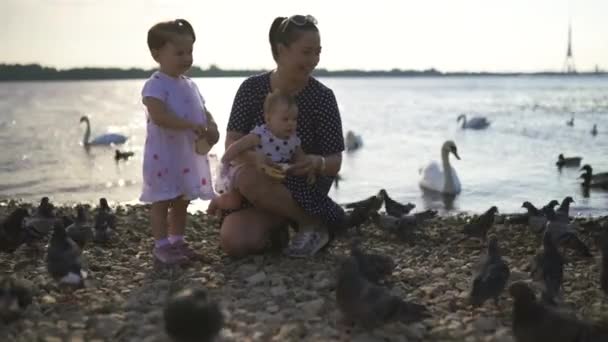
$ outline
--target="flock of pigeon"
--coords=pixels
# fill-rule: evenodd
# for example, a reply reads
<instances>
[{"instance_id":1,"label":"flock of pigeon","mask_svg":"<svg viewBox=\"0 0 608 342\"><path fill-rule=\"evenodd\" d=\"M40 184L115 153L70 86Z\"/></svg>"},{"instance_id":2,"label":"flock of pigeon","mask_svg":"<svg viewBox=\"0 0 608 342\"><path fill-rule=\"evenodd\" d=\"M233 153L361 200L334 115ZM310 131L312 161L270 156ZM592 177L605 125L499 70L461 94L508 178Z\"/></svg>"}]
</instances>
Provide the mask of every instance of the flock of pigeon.
<instances>
[{"instance_id":1,"label":"flock of pigeon","mask_svg":"<svg viewBox=\"0 0 608 342\"><path fill-rule=\"evenodd\" d=\"M533 289L524 281L513 282L507 290L513 298L512 330L517 341L608 341L608 326L581 320L566 312L561 306L563 299L562 282L564 270L564 260L561 249L573 249L577 255L586 258L592 256L590 250L579 237L569 215L569 208L574 199L566 196L560 204L554 199L540 209L529 202L522 203L527 213L509 216L504 223L527 225L531 234L542 235L542 248L530 263L531 278L541 288L541 296L537 299ZM107 243L116 227L116 218L105 199L101 198L92 223L87 220L85 208L81 206L76 207L76 217L54 215L53 206L45 196L33 214L22 208L14 210L3 222L0 231L0 252L12 253L23 244L35 248L37 243L52 231L46 254L47 269L52 278L67 288L82 287L87 273L80 252L88 242ZM362 249L360 238L354 238L350 247L350 255L339 258L335 290L336 304L346 322L353 323L365 329L374 329L393 321L408 323L422 320L432 315L424 305L406 301L390 293L385 283L387 277L393 273L396 265L390 256L368 253ZM461 239L447 243L447 248L470 238L479 239L483 245L487 242L487 252L481 256L474 270L470 288L469 301L472 306L481 306L491 298L498 308L500 296L507 286L510 275L509 265L501 256L499 242L495 235L489 234L499 210L494 206L464 225ZM170 297L164 309L165 328L169 336L178 341L210 341L219 334L225 320L217 302L209 298L204 289L187 288ZM383 188L378 194L361 201L347 204L347 219L344 228L358 230L363 224L372 221L380 230L404 240L412 240L416 231L428 220L436 216L438 212L431 210L410 214L415 204L401 204L391 198ZM0 280L0 319L7 321L16 320L32 300L32 293L15 278L6 277ZM603 227L600 248L602 254L601 287L608 295L608 227ZM383 206L386 212L379 212Z\"/></svg>"},{"instance_id":2,"label":"flock of pigeon","mask_svg":"<svg viewBox=\"0 0 608 342\"><path fill-rule=\"evenodd\" d=\"M542 248L530 263L530 276L542 291L538 300L534 291L525 281L513 282L508 288L513 300L512 330L518 342L547 341L608 341L608 325L580 320L560 307L563 302L562 284L565 261L559 248L571 249L584 258L592 257L590 250L577 235L577 231L569 215L569 205L575 201L570 197L565 197L560 205L558 201L552 200L539 210L530 202L524 202L522 206L528 213L509 216L505 223L527 225L532 234L542 235ZM375 327L391 320L397 319L407 322L424 318L429 312L419 305L405 302L388 294L386 290L376 285L377 274L366 269L370 267L385 271L380 274L390 274L394 265L387 256L366 255L356 249L351 252L351 258L341 264L336 292L338 306L346 317L365 327ZM469 301L472 306L482 306L488 299L494 299L495 306L499 307L499 297L507 286L510 275L508 263L501 257L498 240L495 235L487 236L494 223L498 209L492 205L486 212L470 221L462 229L463 237L447 246L472 238L487 242L487 252L481 256L474 270L470 288ZM393 233L402 238L408 238L419 223L434 216L435 212L430 211L409 215L409 211L414 208L413 204L400 204L389 197L385 190L381 190L378 195L346 206L353 209L349 214L353 224L363 223L370 216L380 228ZM608 295L608 226L604 226L600 239L600 248L602 259L600 287ZM384 201L386 214L377 213Z\"/></svg>"},{"instance_id":3,"label":"flock of pigeon","mask_svg":"<svg viewBox=\"0 0 608 342\"><path fill-rule=\"evenodd\" d=\"M76 206L76 216L72 217L67 215L59 216L54 213L55 209L48 197L43 197L38 207L31 214L26 208L17 208L4 219L0 227L0 253L6 253L11 254L21 246L25 245L32 251L37 254L42 251L47 241L46 256L47 269L51 277L62 286L69 288L76 288L83 287L87 272L81 256L82 249L90 242L101 244L109 242L116 228L116 218L104 197L100 199L93 222L89 221L84 206ZM22 312L31 302L32 295L25 285L16 279L7 277L0 280L0 320L9 321L19 318ZM47 239L52 230L51 238Z\"/></svg>"}]
</instances>

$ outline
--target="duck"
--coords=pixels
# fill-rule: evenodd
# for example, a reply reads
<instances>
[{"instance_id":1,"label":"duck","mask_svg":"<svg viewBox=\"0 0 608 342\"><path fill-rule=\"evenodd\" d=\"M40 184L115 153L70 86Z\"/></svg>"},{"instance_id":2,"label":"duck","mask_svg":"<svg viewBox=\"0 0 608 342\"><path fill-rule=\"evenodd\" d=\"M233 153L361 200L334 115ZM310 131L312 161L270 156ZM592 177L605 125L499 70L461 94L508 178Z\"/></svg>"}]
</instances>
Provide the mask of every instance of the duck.
<instances>
[{"instance_id":1,"label":"duck","mask_svg":"<svg viewBox=\"0 0 608 342\"><path fill-rule=\"evenodd\" d=\"M347 151L354 151L360 148L363 144L362 139L360 135L356 135L353 131L349 130L346 135L345 138L345 146Z\"/></svg>"},{"instance_id":2,"label":"duck","mask_svg":"<svg viewBox=\"0 0 608 342\"><path fill-rule=\"evenodd\" d=\"M608 190L608 178L595 181L591 180L591 175L588 173L582 173L579 178L583 179L583 181L580 185L584 188L583 189L588 191L591 188Z\"/></svg>"},{"instance_id":3,"label":"duck","mask_svg":"<svg viewBox=\"0 0 608 342\"><path fill-rule=\"evenodd\" d=\"M467 119L465 114L460 114L457 118L457 122L463 121L462 124L461 128L464 129L482 129L487 128L490 124L490 122L484 117L478 117L480 116L473 117L468 120Z\"/></svg>"},{"instance_id":4,"label":"duck","mask_svg":"<svg viewBox=\"0 0 608 342\"><path fill-rule=\"evenodd\" d=\"M555 164L559 167L579 166L581 162L582 158L582 157L575 156L577 157L564 157L563 153L558 155L558 160Z\"/></svg>"},{"instance_id":5,"label":"duck","mask_svg":"<svg viewBox=\"0 0 608 342\"><path fill-rule=\"evenodd\" d=\"M441 154L442 161L441 165L436 161L432 161L419 171L421 177L419 181L419 186L423 189L441 193L454 195L461 193L461 184L455 169L450 165L449 154L452 153L456 159L460 160L457 150L456 144L453 141L449 140L442 145Z\"/></svg>"},{"instance_id":6,"label":"duck","mask_svg":"<svg viewBox=\"0 0 608 342\"><path fill-rule=\"evenodd\" d=\"M574 126L574 116L572 116L571 119L566 122L567 125L570 126Z\"/></svg>"},{"instance_id":7,"label":"duck","mask_svg":"<svg viewBox=\"0 0 608 342\"><path fill-rule=\"evenodd\" d=\"M597 124L594 124L592 129L591 132L592 136L596 136L598 132L597 129Z\"/></svg>"},{"instance_id":8,"label":"duck","mask_svg":"<svg viewBox=\"0 0 608 342\"><path fill-rule=\"evenodd\" d=\"M89 140L90 138L91 131L89 118L85 115L80 118L80 123L86 123L86 129L83 138L83 146L87 147L91 146L119 144L123 144L127 141L127 137L123 135L114 133L109 133L98 136L91 140Z\"/></svg>"},{"instance_id":9,"label":"duck","mask_svg":"<svg viewBox=\"0 0 608 342\"><path fill-rule=\"evenodd\" d=\"M121 159L127 161L129 158L134 156L134 152L130 151L124 151L124 152L117 149L116 148L114 158L116 162L120 161Z\"/></svg>"},{"instance_id":10,"label":"duck","mask_svg":"<svg viewBox=\"0 0 608 342\"><path fill-rule=\"evenodd\" d=\"M581 167L579 171L587 171L584 173L589 175L589 180L593 183L601 181L608 181L608 172L593 173L593 168L588 164L586 164ZM579 177L582 178L584 177Z\"/></svg>"}]
</instances>

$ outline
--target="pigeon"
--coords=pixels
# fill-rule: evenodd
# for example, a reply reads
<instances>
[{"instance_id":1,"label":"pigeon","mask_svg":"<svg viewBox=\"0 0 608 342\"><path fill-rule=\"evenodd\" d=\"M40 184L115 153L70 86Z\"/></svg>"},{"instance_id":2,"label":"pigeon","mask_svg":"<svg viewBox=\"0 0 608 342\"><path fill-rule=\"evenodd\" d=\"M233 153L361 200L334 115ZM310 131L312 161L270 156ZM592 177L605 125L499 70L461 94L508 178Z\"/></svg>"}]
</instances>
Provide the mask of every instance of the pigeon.
<instances>
[{"instance_id":1,"label":"pigeon","mask_svg":"<svg viewBox=\"0 0 608 342\"><path fill-rule=\"evenodd\" d=\"M371 215L373 222L381 229L389 233L394 234L402 240L407 240L414 226L400 218L384 214L373 212Z\"/></svg>"},{"instance_id":2,"label":"pigeon","mask_svg":"<svg viewBox=\"0 0 608 342\"><path fill-rule=\"evenodd\" d=\"M52 234L47 252L47 269L52 278L62 284L80 287L84 286L84 280L87 274L82 268L81 251L77 244L68 236L62 222L56 222L54 226L54 230Z\"/></svg>"},{"instance_id":3,"label":"pigeon","mask_svg":"<svg viewBox=\"0 0 608 342\"><path fill-rule=\"evenodd\" d=\"M26 243L31 246L36 241L40 241L47 237L47 236L52 229L55 221L57 220L54 213L54 207L50 202L48 197L43 197L38 207L33 214L33 215L24 219L24 227L26 234Z\"/></svg>"},{"instance_id":4,"label":"pigeon","mask_svg":"<svg viewBox=\"0 0 608 342\"><path fill-rule=\"evenodd\" d=\"M25 242L25 231L23 228L24 219L29 216L28 211L24 208L18 208L9 214L9 215L2 223L0 227L0 251L10 253L14 252L19 246Z\"/></svg>"},{"instance_id":5,"label":"pigeon","mask_svg":"<svg viewBox=\"0 0 608 342\"><path fill-rule=\"evenodd\" d=\"M373 211L377 212L381 207L383 203L383 199L381 195L375 195L369 197L366 199L356 202L349 203L344 206L348 209L353 209L360 208L369 213Z\"/></svg>"},{"instance_id":6,"label":"pigeon","mask_svg":"<svg viewBox=\"0 0 608 342\"><path fill-rule=\"evenodd\" d=\"M99 200L99 206L96 211L94 229L93 234L93 238L94 242L99 243L105 243L109 241L112 234L116 227L116 216L112 213L107 201L104 197Z\"/></svg>"},{"instance_id":7,"label":"pigeon","mask_svg":"<svg viewBox=\"0 0 608 342\"><path fill-rule=\"evenodd\" d=\"M69 237L75 242L76 242L81 249L92 239L93 235L92 228L87 220L85 209L83 206L77 206L77 216L73 223L66 228L66 231Z\"/></svg>"},{"instance_id":8,"label":"pigeon","mask_svg":"<svg viewBox=\"0 0 608 342\"><path fill-rule=\"evenodd\" d=\"M352 243L350 254L357 261L360 274L369 281L376 284L388 276L391 275L396 265L391 257L382 255L365 253L361 249L361 239L355 239Z\"/></svg>"},{"instance_id":9,"label":"pigeon","mask_svg":"<svg viewBox=\"0 0 608 342\"><path fill-rule=\"evenodd\" d=\"M564 312L544 305L538 302L534 293L528 285L521 281L512 284L508 290L513 298L512 325L513 334L517 342L538 342L542 341L561 342L599 342L608 341L608 329L604 326L579 320L573 315L569 315Z\"/></svg>"},{"instance_id":10,"label":"pigeon","mask_svg":"<svg viewBox=\"0 0 608 342\"><path fill-rule=\"evenodd\" d=\"M599 248L601 252L602 256L601 260L600 281L600 286L604 293L608 295L608 230L604 230L601 234Z\"/></svg>"},{"instance_id":11,"label":"pigeon","mask_svg":"<svg viewBox=\"0 0 608 342\"><path fill-rule=\"evenodd\" d=\"M166 332L175 342L202 342L213 341L223 327L225 319L217 302L211 301L208 297L206 291L200 288L188 288L178 292L169 299L163 311Z\"/></svg>"},{"instance_id":12,"label":"pigeon","mask_svg":"<svg viewBox=\"0 0 608 342\"><path fill-rule=\"evenodd\" d=\"M555 212L557 217L562 220L567 221L569 222L570 220L569 214L570 204L575 202L574 201L571 196L568 196L563 199L561 204L557 210Z\"/></svg>"},{"instance_id":13,"label":"pigeon","mask_svg":"<svg viewBox=\"0 0 608 342\"><path fill-rule=\"evenodd\" d=\"M527 201L522 204L522 207L526 208L528 212L528 225L531 230L535 233L542 233L544 230L548 221L547 218L541 210L537 209L534 205Z\"/></svg>"},{"instance_id":14,"label":"pigeon","mask_svg":"<svg viewBox=\"0 0 608 342\"><path fill-rule=\"evenodd\" d=\"M127 160L134 155L134 152L129 151L123 152L119 150L115 150L115 154L114 158L116 162L120 161L121 160Z\"/></svg>"},{"instance_id":15,"label":"pigeon","mask_svg":"<svg viewBox=\"0 0 608 342\"><path fill-rule=\"evenodd\" d=\"M579 238L575 229L568 221L558 217L556 213L549 211L548 214L548 222L545 230L551 235L555 245L561 245L574 250L585 257L593 257L588 247Z\"/></svg>"},{"instance_id":16,"label":"pigeon","mask_svg":"<svg viewBox=\"0 0 608 342\"><path fill-rule=\"evenodd\" d=\"M555 207L559 205L559 202L556 200L551 200L549 203L542 207L541 211L544 215L548 217L553 214L555 214Z\"/></svg>"},{"instance_id":17,"label":"pigeon","mask_svg":"<svg viewBox=\"0 0 608 342\"><path fill-rule=\"evenodd\" d=\"M535 256L532 262L531 269L531 275L532 279L540 283L543 288L543 301L547 303L556 304L556 297L560 294L560 290L562 286L564 261L552 239L549 232L545 232L543 239L543 251Z\"/></svg>"},{"instance_id":18,"label":"pigeon","mask_svg":"<svg viewBox=\"0 0 608 342\"><path fill-rule=\"evenodd\" d=\"M360 274L358 263L354 258L350 257L343 261L339 268L336 289L336 295L337 305L340 311L346 320L356 323L366 329L373 329L392 321L400 321L408 323L422 320L430 316L425 306L418 304L407 302L396 296L390 294L387 289L371 283Z\"/></svg>"},{"instance_id":19,"label":"pigeon","mask_svg":"<svg viewBox=\"0 0 608 342\"><path fill-rule=\"evenodd\" d=\"M0 319L6 323L11 322L21 317L24 311L32 302L32 295L30 287L20 280L10 277L0 278Z\"/></svg>"},{"instance_id":20,"label":"pigeon","mask_svg":"<svg viewBox=\"0 0 608 342\"><path fill-rule=\"evenodd\" d=\"M405 215L398 218L393 216L376 213L372 213L371 217L376 225L387 232L394 234L402 240L407 240L414 228L424 221L432 218L437 215L437 211L429 209L429 210L411 215Z\"/></svg>"},{"instance_id":21,"label":"pigeon","mask_svg":"<svg viewBox=\"0 0 608 342\"><path fill-rule=\"evenodd\" d=\"M499 296L506 286L510 273L508 265L502 258L499 252L497 237L493 236L489 240L487 254L483 255L478 263L477 268L474 274L470 296L470 303L475 306L481 306L488 299L493 298L496 305L498 307Z\"/></svg>"},{"instance_id":22,"label":"pigeon","mask_svg":"<svg viewBox=\"0 0 608 342\"><path fill-rule=\"evenodd\" d=\"M383 199L386 211L387 214L396 217L400 217L409 214L410 211L415 208L415 204L409 203L404 205L390 198L388 194L385 189L380 189L379 196Z\"/></svg>"},{"instance_id":23,"label":"pigeon","mask_svg":"<svg viewBox=\"0 0 608 342\"><path fill-rule=\"evenodd\" d=\"M564 155L559 153L558 160L556 163L557 166L561 168L562 167L569 167L573 166L577 167L581 165L580 164L582 159L581 157L564 157Z\"/></svg>"},{"instance_id":24,"label":"pigeon","mask_svg":"<svg viewBox=\"0 0 608 342\"><path fill-rule=\"evenodd\" d=\"M493 226L495 215L498 211L497 206L492 206L492 207L475 219L474 219L463 227L463 232L465 235L465 239L468 237L478 238L485 242L487 233L492 226Z\"/></svg>"}]
</instances>

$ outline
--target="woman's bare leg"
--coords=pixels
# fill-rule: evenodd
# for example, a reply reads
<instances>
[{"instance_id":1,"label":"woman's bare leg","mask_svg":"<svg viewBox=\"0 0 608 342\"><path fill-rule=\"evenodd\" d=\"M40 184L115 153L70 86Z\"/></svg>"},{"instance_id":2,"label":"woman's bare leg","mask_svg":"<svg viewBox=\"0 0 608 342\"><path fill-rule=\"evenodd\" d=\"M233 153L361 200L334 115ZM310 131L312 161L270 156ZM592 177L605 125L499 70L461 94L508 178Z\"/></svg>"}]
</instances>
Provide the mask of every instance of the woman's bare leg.
<instances>
[{"instance_id":1,"label":"woman's bare leg","mask_svg":"<svg viewBox=\"0 0 608 342\"><path fill-rule=\"evenodd\" d=\"M280 217L288 218L296 222L303 227L318 223L315 219L306 214L302 208L297 204L286 187L282 184L269 179L266 175L262 174L254 168L245 166L240 168L236 178L236 185L240 192L254 207L259 208Z\"/></svg>"}]
</instances>

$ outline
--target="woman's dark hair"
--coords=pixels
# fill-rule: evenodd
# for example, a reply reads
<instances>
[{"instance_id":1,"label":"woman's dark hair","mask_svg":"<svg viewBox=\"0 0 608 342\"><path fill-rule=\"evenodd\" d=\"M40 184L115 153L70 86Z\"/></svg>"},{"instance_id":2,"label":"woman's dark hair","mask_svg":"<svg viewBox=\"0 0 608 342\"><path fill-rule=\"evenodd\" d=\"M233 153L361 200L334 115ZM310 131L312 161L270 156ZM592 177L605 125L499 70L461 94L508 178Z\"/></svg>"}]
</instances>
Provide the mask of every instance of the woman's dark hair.
<instances>
[{"instance_id":1,"label":"woman's dark hair","mask_svg":"<svg viewBox=\"0 0 608 342\"><path fill-rule=\"evenodd\" d=\"M282 44L288 46L299 39L302 32L310 31L317 32L319 31L314 21L309 20L305 20L302 25L295 23L287 17L276 17L272 23L269 32L269 41L273 57L276 62L278 58L278 44Z\"/></svg>"},{"instance_id":2,"label":"woman's dark hair","mask_svg":"<svg viewBox=\"0 0 608 342\"><path fill-rule=\"evenodd\" d=\"M192 36L193 40L196 41L194 30L190 23L184 19L177 19L172 21L162 22L156 24L149 29L147 39L147 43L150 50L162 48L166 43L172 39L175 34L183 35L184 34Z\"/></svg>"}]
</instances>

